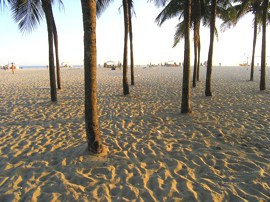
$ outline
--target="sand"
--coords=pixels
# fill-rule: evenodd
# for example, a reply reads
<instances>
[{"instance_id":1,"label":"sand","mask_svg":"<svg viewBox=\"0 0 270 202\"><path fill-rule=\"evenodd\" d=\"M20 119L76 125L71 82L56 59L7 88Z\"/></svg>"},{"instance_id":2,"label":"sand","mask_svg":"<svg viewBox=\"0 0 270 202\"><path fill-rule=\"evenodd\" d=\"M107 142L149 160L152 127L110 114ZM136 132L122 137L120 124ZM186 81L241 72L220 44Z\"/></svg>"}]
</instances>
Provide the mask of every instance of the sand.
<instances>
[{"instance_id":1,"label":"sand","mask_svg":"<svg viewBox=\"0 0 270 202\"><path fill-rule=\"evenodd\" d=\"M122 96L122 74L121 70L98 69L98 88L100 127L104 145L109 149L106 156L90 156L86 150L86 138L84 126L84 86L82 69L65 69L61 70L63 90L58 91L58 103L50 103L48 70L16 70L14 75L9 71L0 70L0 201L161 201L270 201L270 98L269 83L265 92L259 92L259 69L255 68L255 82L247 81L249 77L249 69L242 67L215 67L213 71L213 97L204 97L205 67L201 67L201 80L196 88L191 88L191 100L192 114L184 115L180 113L182 67L155 67L153 68L137 68L135 74L135 86L130 86L130 96ZM270 81L269 73L266 80Z\"/></svg>"}]
</instances>

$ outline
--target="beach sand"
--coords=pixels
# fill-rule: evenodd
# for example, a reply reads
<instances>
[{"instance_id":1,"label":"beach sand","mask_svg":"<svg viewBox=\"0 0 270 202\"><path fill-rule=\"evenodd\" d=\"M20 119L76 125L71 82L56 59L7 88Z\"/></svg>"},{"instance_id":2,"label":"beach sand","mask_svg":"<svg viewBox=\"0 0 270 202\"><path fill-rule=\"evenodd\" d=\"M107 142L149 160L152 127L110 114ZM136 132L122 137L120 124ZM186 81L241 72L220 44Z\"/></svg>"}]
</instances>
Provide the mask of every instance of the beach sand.
<instances>
[{"instance_id":1,"label":"beach sand","mask_svg":"<svg viewBox=\"0 0 270 202\"><path fill-rule=\"evenodd\" d=\"M260 70L255 68L255 82L249 82L249 69L242 67L213 67L213 97L204 97L205 75L206 67L201 67L201 80L196 88L191 88L191 103L192 113L187 115L181 114L181 102L182 68L167 67L135 68L135 86L130 86L130 96L122 96L122 70L98 69L98 96L100 129L104 145L108 148L107 156L90 156L86 150L86 138L84 124L84 90L83 69L61 69L63 90L58 91L58 103L50 102L49 77L48 70L16 70L14 75L9 71L0 70L0 201L161 201L270 201L270 85L267 83L267 90L262 93L259 89ZM266 80L270 83L269 73Z\"/></svg>"}]
</instances>

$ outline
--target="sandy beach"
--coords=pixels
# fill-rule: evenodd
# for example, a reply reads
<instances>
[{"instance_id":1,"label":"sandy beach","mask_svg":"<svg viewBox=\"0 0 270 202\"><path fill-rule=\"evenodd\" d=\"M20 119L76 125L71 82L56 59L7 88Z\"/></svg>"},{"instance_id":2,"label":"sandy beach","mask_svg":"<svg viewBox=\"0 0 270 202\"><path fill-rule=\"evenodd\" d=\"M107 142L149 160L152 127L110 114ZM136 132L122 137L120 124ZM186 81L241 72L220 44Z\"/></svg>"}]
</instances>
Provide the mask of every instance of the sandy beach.
<instances>
[{"instance_id":1,"label":"sandy beach","mask_svg":"<svg viewBox=\"0 0 270 202\"><path fill-rule=\"evenodd\" d=\"M58 103L50 102L49 74L47 69L33 70L16 70L14 75L9 71L0 70L0 201L143 201L147 202L156 201L270 201L270 74L267 75L267 90L262 93L259 89L260 70L256 67L253 82L248 81L250 70L245 67L213 67L213 97L204 97L205 77L205 67L201 67L201 80L196 88L191 88L191 103L192 113L187 115L181 114L182 67L176 67L135 68L135 86L130 86L130 96L122 96L122 71L98 68L98 93L100 129L104 145L108 148L108 154L104 156L90 156L86 150L86 138L84 124L84 90L83 69L62 69L62 90L58 91Z\"/></svg>"}]
</instances>

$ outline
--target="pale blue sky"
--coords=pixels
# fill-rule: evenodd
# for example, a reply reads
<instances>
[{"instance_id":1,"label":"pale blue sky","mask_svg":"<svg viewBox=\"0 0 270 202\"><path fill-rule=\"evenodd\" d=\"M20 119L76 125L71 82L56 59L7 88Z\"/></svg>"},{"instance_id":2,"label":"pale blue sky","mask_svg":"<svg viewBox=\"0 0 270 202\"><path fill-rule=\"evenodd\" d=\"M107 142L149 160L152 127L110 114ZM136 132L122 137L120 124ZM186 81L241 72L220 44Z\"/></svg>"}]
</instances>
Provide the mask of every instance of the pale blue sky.
<instances>
[{"instance_id":1,"label":"pale blue sky","mask_svg":"<svg viewBox=\"0 0 270 202\"><path fill-rule=\"evenodd\" d=\"M172 60L179 62L183 60L183 40L176 48L172 48L174 32L177 19L171 20L165 23L162 27L158 27L154 22L155 18L161 10L146 1L135 1L135 10L137 16L133 18L134 46L134 52L135 64L145 65L151 62L156 64ZM47 29L45 19L33 33L25 34L20 33L17 26L10 16L9 10L0 14L0 65L4 65L10 62L14 62L21 66L30 65L48 65L48 60ZM83 64L83 33L81 7L80 1L69 0L64 2L65 10L59 10L58 6L55 6L54 11L55 19L57 26L59 38L60 62L67 62L74 65ZM219 41L215 40L214 49L214 64L222 63L222 65L237 65L245 61L247 56L251 55L253 35L252 20L252 16L250 15L241 20L236 27L223 33L219 32ZM118 8L121 6L121 0L116 0L111 5L97 21L97 39L98 63L101 64L109 60L122 61L123 53L123 12L119 12ZM207 60L209 41L209 29L201 28L201 42L202 46L201 55L201 61ZM261 49L261 36L259 33L257 45L256 55L260 55ZM270 43L267 43L267 50L269 50ZM191 52L192 56L191 60L193 63L193 53ZM191 46L193 51L193 44L191 40ZM256 63L260 61L258 57ZM269 34L269 27L267 30Z\"/></svg>"}]
</instances>

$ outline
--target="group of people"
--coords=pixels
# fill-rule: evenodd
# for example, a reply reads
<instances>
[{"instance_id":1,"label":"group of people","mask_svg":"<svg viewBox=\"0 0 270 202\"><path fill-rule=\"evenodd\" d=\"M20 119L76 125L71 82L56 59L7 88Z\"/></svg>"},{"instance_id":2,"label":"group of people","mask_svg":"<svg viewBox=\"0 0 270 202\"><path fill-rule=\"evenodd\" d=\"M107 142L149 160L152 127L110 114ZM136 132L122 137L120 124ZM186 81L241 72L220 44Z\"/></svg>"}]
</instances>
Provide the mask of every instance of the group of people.
<instances>
[{"instance_id":1,"label":"group of people","mask_svg":"<svg viewBox=\"0 0 270 202\"><path fill-rule=\"evenodd\" d=\"M12 70L12 74L14 74L16 68L14 64L15 63L11 63L11 66L7 65L6 65L0 68L6 70L12 69L10 70Z\"/></svg>"}]
</instances>

